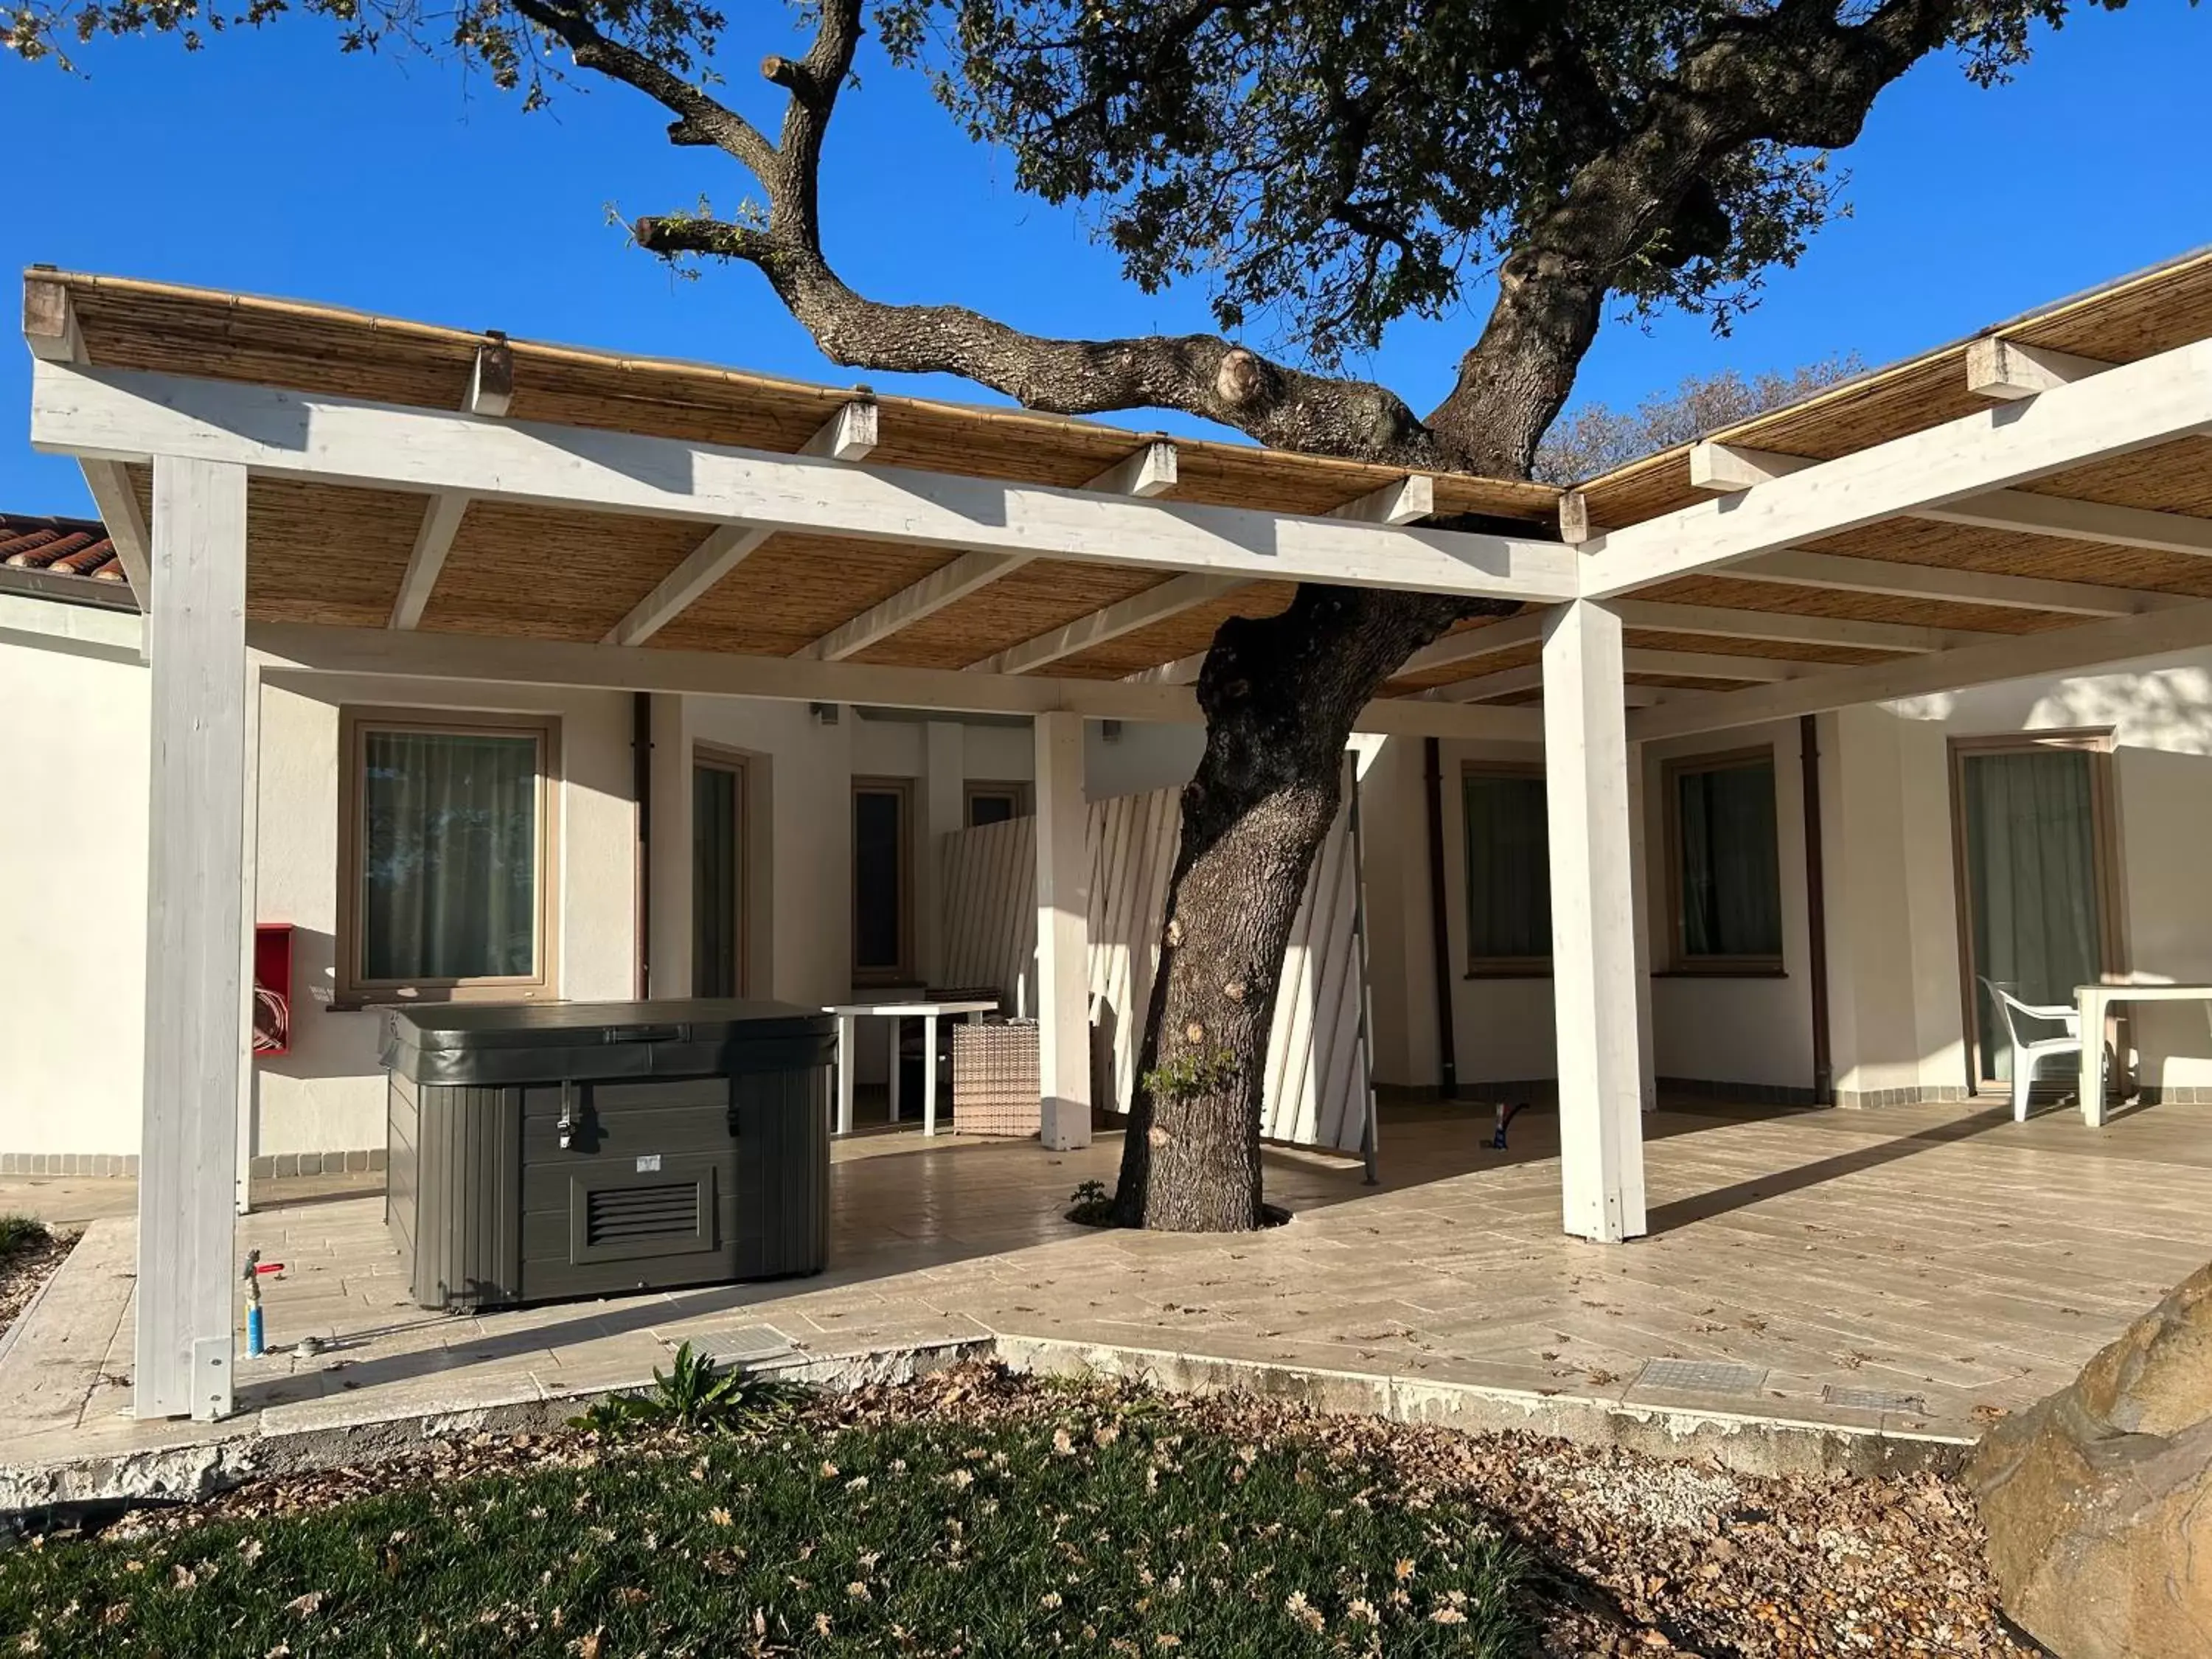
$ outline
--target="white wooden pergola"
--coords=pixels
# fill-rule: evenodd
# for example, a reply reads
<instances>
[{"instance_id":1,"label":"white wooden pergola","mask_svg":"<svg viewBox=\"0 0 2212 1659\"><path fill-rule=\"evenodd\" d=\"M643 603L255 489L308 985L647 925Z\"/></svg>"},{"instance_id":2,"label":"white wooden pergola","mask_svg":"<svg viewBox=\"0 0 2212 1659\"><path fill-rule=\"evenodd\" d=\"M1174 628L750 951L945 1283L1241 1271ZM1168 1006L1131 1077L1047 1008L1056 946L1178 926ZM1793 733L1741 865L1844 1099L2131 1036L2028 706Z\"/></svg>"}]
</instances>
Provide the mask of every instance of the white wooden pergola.
<instances>
[{"instance_id":1,"label":"white wooden pergola","mask_svg":"<svg viewBox=\"0 0 2212 1659\"><path fill-rule=\"evenodd\" d=\"M1640 1115L1651 1070L1631 830L1636 743L2212 642L2212 260L2170 267L1567 493L1159 439L1079 422L802 387L240 297L33 270L26 285L35 446L77 457L148 615L153 707L149 936L136 1401L140 1414L222 1416L231 1408L234 1196L247 1062L258 678L349 673L1020 714L1036 718L1042 1070L1048 1140L1078 1145L1089 1122L1080 721L1196 720L1190 653L1231 610L1306 580L1516 599L1522 614L1462 628L1417 655L1359 722L1375 733L1542 740L1547 763L1565 1228L1608 1243L1645 1231ZM544 526L523 568L556 590L563 515L638 523L651 544L565 611L467 577L507 557L492 527ZM1528 521L1521 534L1441 529L1425 520L1466 512ZM398 523L410 533L372 570L353 552ZM744 615L777 606L796 619L767 647ZM319 587L362 596L318 620ZM320 540L284 528L305 510Z\"/></svg>"}]
</instances>

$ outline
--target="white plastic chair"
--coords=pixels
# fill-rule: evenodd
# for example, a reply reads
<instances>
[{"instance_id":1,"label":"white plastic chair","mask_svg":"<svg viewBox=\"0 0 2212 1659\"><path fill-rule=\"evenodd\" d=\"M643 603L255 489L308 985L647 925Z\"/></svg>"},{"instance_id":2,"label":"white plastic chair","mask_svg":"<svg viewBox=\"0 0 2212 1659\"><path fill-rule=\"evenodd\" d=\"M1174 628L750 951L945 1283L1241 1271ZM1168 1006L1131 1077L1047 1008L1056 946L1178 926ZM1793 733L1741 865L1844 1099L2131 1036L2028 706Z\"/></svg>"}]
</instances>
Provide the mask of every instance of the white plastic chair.
<instances>
[{"instance_id":1,"label":"white plastic chair","mask_svg":"<svg viewBox=\"0 0 2212 1659\"><path fill-rule=\"evenodd\" d=\"M2016 1121L2024 1121L2028 1115L2029 1097L2037 1068L2044 1059L2056 1055L2080 1055L2082 1048L2079 1010L2071 1006L2039 1006L2027 1004L1984 975L1980 981L1994 1000L2010 1042L2013 1116ZM2064 1035L2033 1038L2023 1036L2020 1024L2023 1019L2062 1024Z\"/></svg>"}]
</instances>

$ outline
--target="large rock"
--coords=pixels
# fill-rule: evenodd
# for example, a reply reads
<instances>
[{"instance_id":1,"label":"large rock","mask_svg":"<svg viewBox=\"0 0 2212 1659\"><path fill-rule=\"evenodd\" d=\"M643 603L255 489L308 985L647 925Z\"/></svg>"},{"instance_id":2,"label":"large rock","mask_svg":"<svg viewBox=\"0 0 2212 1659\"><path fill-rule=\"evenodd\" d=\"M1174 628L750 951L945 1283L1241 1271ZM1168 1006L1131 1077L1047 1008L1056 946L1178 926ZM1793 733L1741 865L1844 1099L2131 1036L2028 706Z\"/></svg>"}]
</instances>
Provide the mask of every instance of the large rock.
<instances>
[{"instance_id":1,"label":"large rock","mask_svg":"<svg viewBox=\"0 0 2212 1659\"><path fill-rule=\"evenodd\" d=\"M2212 1264L2193 1274L2087 1364L2073 1383L1987 1434L1967 1469L1989 1535L1989 1555L2009 1616L2063 1659L2203 1659L2212 1653Z\"/></svg>"}]
</instances>

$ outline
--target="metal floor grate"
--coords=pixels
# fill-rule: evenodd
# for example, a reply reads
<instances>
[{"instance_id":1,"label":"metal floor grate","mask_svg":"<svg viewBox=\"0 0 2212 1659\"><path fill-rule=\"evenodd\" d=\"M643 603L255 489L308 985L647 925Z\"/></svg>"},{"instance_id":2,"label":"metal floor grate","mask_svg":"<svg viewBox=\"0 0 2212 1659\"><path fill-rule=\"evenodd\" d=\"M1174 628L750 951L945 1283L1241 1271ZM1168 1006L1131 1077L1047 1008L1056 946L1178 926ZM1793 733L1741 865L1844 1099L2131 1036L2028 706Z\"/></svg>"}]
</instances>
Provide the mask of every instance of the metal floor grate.
<instances>
[{"instance_id":1,"label":"metal floor grate","mask_svg":"<svg viewBox=\"0 0 2212 1659\"><path fill-rule=\"evenodd\" d=\"M1728 1362L1698 1361L1673 1358L1656 1358L1647 1362L1637 1382L1638 1387L1728 1395L1755 1395L1760 1390L1767 1373L1764 1369Z\"/></svg>"},{"instance_id":2,"label":"metal floor grate","mask_svg":"<svg viewBox=\"0 0 2212 1659\"><path fill-rule=\"evenodd\" d=\"M793 1341L775 1328L762 1323L710 1329L690 1338L693 1350L721 1364L753 1364L788 1355L795 1351Z\"/></svg>"},{"instance_id":3,"label":"metal floor grate","mask_svg":"<svg viewBox=\"0 0 2212 1659\"><path fill-rule=\"evenodd\" d=\"M1877 1389L1843 1387L1830 1384L1823 1388L1823 1399L1826 1404L1845 1408L1886 1413L1907 1413L1924 1415L1929 1411L1924 1399L1917 1395Z\"/></svg>"}]
</instances>

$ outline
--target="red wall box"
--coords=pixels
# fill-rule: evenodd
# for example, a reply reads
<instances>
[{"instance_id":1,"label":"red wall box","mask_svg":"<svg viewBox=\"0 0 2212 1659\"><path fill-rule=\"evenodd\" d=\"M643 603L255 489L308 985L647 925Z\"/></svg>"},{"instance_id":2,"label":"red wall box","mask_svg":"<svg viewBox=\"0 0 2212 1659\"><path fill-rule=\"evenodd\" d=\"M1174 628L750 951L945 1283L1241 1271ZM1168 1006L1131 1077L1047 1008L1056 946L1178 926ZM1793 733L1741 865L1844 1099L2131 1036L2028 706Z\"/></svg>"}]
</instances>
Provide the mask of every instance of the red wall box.
<instances>
[{"instance_id":1,"label":"red wall box","mask_svg":"<svg viewBox=\"0 0 2212 1659\"><path fill-rule=\"evenodd\" d=\"M289 1053L289 1046L294 927L293 923L257 923L254 943L252 1051L257 1056L278 1057Z\"/></svg>"}]
</instances>

